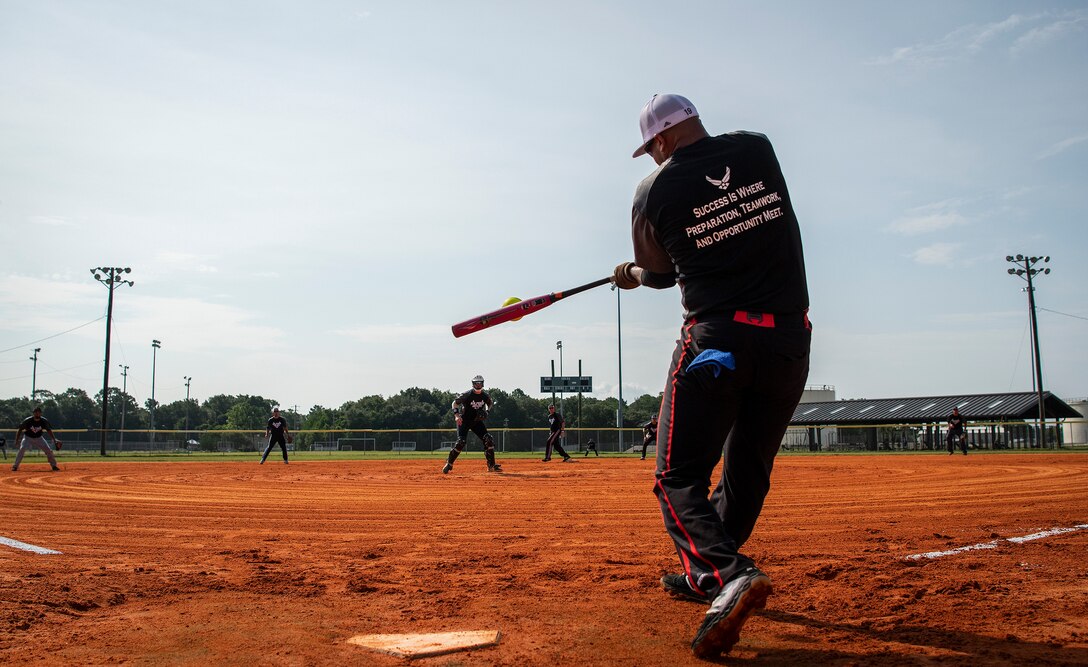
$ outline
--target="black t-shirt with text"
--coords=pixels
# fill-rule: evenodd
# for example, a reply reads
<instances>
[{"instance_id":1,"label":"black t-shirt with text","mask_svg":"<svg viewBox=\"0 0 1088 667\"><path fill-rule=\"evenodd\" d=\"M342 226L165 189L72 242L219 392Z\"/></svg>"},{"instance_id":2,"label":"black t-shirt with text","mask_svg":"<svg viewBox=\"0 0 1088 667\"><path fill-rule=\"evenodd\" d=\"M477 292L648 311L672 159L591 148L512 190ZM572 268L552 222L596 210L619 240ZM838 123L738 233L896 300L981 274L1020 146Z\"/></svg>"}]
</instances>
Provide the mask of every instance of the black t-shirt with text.
<instances>
[{"instance_id":1,"label":"black t-shirt with text","mask_svg":"<svg viewBox=\"0 0 1088 667\"><path fill-rule=\"evenodd\" d=\"M728 314L735 310L790 314L807 311L809 300L800 231L779 163L769 140L762 134L740 131L702 139L678 150L638 186L632 208L632 231L636 264L655 274L643 283L660 289L679 282L686 319L714 313Z\"/></svg>"},{"instance_id":2,"label":"black t-shirt with text","mask_svg":"<svg viewBox=\"0 0 1088 667\"><path fill-rule=\"evenodd\" d=\"M28 417L19 427L25 432L27 437L34 438L41 438L44 432L52 430L50 422L44 418L36 419L33 417Z\"/></svg>"},{"instance_id":3,"label":"black t-shirt with text","mask_svg":"<svg viewBox=\"0 0 1088 667\"><path fill-rule=\"evenodd\" d=\"M282 417L271 417L267 423L267 428L273 437L280 437L284 435L284 431L287 425L286 420Z\"/></svg>"},{"instance_id":4,"label":"black t-shirt with text","mask_svg":"<svg viewBox=\"0 0 1088 667\"><path fill-rule=\"evenodd\" d=\"M966 422L966 421L961 414L954 414L949 416L948 420L949 430L953 432L961 432Z\"/></svg>"},{"instance_id":5,"label":"black t-shirt with text","mask_svg":"<svg viewBox=\"0 0 1088 667\"><path fill-rule=\"evenodd\" d=\"M486 392L481 392L477 394L474 390L469 390L454 400L454 407L461 406L462 419L467 422L475 421L478 417L486 416L486 413L492 404L492 400Z\"/></svg>"},{"instance_id":6,"label":"black t-shirt with text","mask_svg":"<svg viewBox=\"0 0 1088 667\"><path fill-rule=\"evenodd\" d=\"M557 411L549 414L548 419L550 430L552 432L556 432L562 430L564 425L564 420L561 414Z\"/></svg>"}]
</instances>

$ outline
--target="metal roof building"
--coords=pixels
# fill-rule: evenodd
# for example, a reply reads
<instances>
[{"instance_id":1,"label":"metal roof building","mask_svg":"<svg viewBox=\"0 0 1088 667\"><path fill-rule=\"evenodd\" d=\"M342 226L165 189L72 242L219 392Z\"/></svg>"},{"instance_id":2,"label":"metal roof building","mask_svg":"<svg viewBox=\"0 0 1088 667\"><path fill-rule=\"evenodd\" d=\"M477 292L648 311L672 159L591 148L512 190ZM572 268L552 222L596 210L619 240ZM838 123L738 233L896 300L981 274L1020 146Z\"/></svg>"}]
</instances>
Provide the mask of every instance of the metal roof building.
<instances>
[{"instance_id":1,"label":"metal roof building","mask_svg":"<svg viewBox=\"0 0 1088 667\"><path fill-rule=\"evenodd\" d=\"M798 404L791 421L790 426L826 426L916 424L944 422L956 406L967 421L1002 422L1034 419L1038 417L1038 395L1034 392L976 394L911 398L853 399ZM1048 392L1043 392L1044 408L1048 419L1081 418L1080 414L1062 400Z\"/></svg>"}]
</instances>

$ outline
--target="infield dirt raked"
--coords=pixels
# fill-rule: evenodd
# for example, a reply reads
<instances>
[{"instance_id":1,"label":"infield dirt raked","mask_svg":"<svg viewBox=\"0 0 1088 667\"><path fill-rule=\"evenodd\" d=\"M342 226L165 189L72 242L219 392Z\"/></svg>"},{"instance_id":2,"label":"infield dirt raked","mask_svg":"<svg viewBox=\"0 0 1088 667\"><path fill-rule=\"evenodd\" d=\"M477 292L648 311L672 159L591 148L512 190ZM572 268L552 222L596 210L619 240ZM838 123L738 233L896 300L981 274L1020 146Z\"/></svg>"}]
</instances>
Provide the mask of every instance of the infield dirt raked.
<instances>
[{"instance_id":1,"label":"infield dirt raked","mask_svg":"<svg viewBox=\"0 0 1088 667\"><path fill-rule=\"evenodd\" d=\"M482 458L461 458L450 475L439 473L443 460L244 462L65 462L63 472L51 473L45 463L30 459L18 473L0 472L0 536L62 552L47 556L0 545L0 664L313 665L404 665L406 661L348 643L360 634L498 630L502 638L496 646L412 661L415 665L701 665L688 648L705 608L665 596L657 579L679 567L651 490L653 462L618 457L578 458L575 464L500 457L505 473L487 474ZM744 550L770 575L776 589L765 610L752 616L727 663L762 665L927 665L1088 664L1088 530L1078 529L1018 544L1006 540L1046 530L1088 525L1088 454L972 454L965 457L942 454L779 456L761 520ZM989 542L995 547L918 560L908 556Z\"/></svg>"}]
</instances>

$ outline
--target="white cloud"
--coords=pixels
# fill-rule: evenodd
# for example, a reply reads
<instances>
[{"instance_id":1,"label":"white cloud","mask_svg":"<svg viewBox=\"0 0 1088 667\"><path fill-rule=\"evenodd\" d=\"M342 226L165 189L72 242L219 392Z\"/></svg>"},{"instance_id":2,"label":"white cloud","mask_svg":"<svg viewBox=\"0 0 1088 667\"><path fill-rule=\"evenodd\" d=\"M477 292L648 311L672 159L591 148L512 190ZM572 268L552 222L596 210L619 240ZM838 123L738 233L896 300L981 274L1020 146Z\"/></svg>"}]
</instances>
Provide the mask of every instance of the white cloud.
<instances>
[{"instance_id":1,"label":"white cloud","mask_svg":"<svg viewBox=\"0 0 1088 667\"><path fill-rule=\"evenodd\" d=\"M1014 14L1000 21L982 24L969 24L955 29L936 40L896 48L889 54L874 59L872 64L889 65L902 63L937 64L965 60L990 48L1007 44L1008 51L1014 56L1031 49L1040 48L1065 36L1083 30L1088 23L1088 12L1077 10L1056 16L1049 13L1029 15ZM1011 43L1002 39L1011 39Z\"/></svg>"},{"instance_id":2,"label":"white cloud","mask_svg":"<svg viewBox=\"0 0 1088 667\"><path fill-rule=\"evenodd\" d=\"M981 51L986 45L1030 19L1014 14L1001 21L979 25L973 24L957 28L936 40L894 49L891 54L874 59L874 64L887 65L908 62L927 64L937 64L964 59L970 55Z\"/></svg>"},{"instance_id":3,"label":"white cloud","mask_svg":"<svg viewBox=\"0 0 1088 667\"><path fill-rule=\"evenodd\" d=\"M1038 48L1057 40L1066 35L1083 30L1088 23L1088 12L1080 11L1075 11L1063 15L1057 19L1038 27L1033 28L1015 40L1010 50L1015 55L1027 50Z\"/></svg>"},{"instance_id":4,"label":"white cloud","mask_svg":"<svg viewBox=\"0 0 1088 667\"><path fill-rule=\"evenodd\" d=\"M962 244L956 243L939 242L915 250L910 256L916 263L928 265L950 265L957 260L957 252Z\"/></svg>"},{"instance_id":5,"label":"white cloud","mask_svg":"<svg viewBox=\"0 0 1088 667\"><path fill-rule=\"evenodd\" d=\"M903 218L894 222L888 226L889 231L906 236L913 236L938 231L952 227L965 225L969 222L964 216L954 212L936 212Z\"/></svg>"},{"instance_id":6,"label":"white cloud","mask_svg":"<svg viewBox=\"0 0 1088 667\"><path fill-rule=\"evenodd\" d=\"M1087 133L1065 139L1054 144L1038 155L1037 159L1041 160L1054 156L1088 140L1088 133Z\"/></svg>"}]
</instances>

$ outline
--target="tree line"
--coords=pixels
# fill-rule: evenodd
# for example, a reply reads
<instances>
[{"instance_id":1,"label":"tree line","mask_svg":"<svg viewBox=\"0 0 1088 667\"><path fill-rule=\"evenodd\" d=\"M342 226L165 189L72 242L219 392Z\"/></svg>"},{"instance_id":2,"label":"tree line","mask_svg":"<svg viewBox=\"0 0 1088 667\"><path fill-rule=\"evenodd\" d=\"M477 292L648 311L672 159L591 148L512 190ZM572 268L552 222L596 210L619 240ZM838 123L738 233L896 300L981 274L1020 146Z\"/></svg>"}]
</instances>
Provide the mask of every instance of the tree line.
<instances>
[{"instance_id":1,"label":"tree line","mask_svg":"<svg viewBox=\"0 0 1088 667\"><path fill-rule=\"evenodd\" d=\"M388 397L373 395L347 402L335 409L316 405L304 415L274 399L251 395L214 395L202 402L192 399L160 404L149 399L141 406L130 396L111 386L106 429L121 429L123 417L125 430L155 429L160 430L263 430L273 408L277 407L294 430L443 429L455 427L450 404L460 392L412 387ZM44 417L57 429L100 429L102 414L102 391L92 398L82 389L70 388L61 393L39 390L35 400L23 397L0 400L0 427L12 430L30 415L36 405L42 405ZM547 406L553 402L551 398L533 398L520 389L510 391L489 387L488 392L495 403L488 419L491 428L536 428L547 426ZM568 428L615 428L619 401L612 397L601 399L585 396L568 395L563 401L562 410ZM661 396L645 394L632 402L623 404L623 427L638 427L659 410Z\"/></svg>"}]
</instances>

